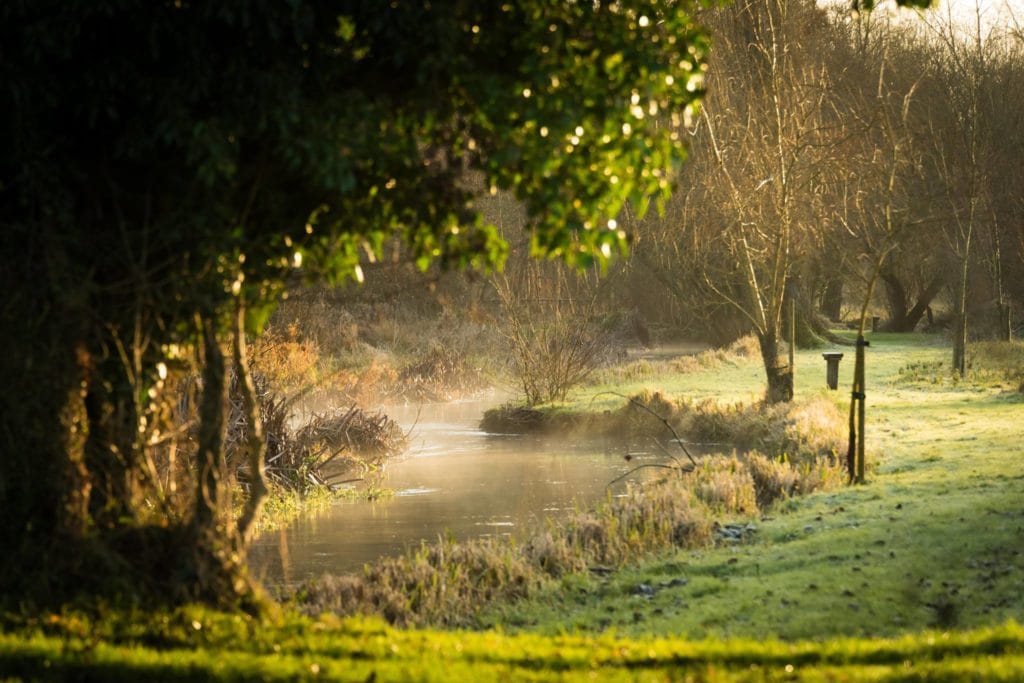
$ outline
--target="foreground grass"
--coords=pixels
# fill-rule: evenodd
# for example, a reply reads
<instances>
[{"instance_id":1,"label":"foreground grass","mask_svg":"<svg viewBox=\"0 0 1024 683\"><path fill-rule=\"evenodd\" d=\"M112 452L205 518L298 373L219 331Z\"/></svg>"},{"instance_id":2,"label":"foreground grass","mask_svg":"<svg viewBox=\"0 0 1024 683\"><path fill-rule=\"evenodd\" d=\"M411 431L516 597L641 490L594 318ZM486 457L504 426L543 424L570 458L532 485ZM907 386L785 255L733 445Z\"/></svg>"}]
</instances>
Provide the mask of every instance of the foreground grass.
<instances>
[{"instance_id":1,"label":"foreground grass","mask_svg":"<svg viewBox=\"0 0 1024 683\"><path fill-rule=\"evenodd\" d=\"M824 643L739 640L690 642L678 639L516 635L488 633L399 631L374 621L286 618L272 625L245 617L193 609L158 615L109 618L101 623L65 613L0 634L0 671L10 680L199 681L368 680L658 680L675 679L720 681L805 680L1019 680L1024 674L1024 628L1015 623L962 633L931 632L889 640L840 639Z\"/></svg>"},{"instance_id":2,"label":"foreground grass","mask_svg":"<svg viewBox=\"0 0 1024 683\"><path fill-rule=\"evenodd\" d=\"M873 339L868 358L868 445L872 468L869 485L790 500L774 517L762 520L753 542L696 552L681 551L601 579L585 580L571 590L552 591L536 599L489 611L482 622L544 633L613 631L630 636L676 634L688 637L760 637L824 639L839 636L889 636L932 628L973 628L1024 615L1024 509L1019 502L1024 476L1020 431L1024 402L1013 380L947 381L938 364L947 361L948 350L925 338L878 334ZM755 387L743 383L745 367L732 367L726 391L740 398ZM674 379L675 386L697 393L716 379L708 373ZM817 371L799 370L798 390L811 391ZM811 354L802 353L800 368L819 368ZM853 363L845 363L844 385L848 386Z\"/></svg>"}]
</instances>

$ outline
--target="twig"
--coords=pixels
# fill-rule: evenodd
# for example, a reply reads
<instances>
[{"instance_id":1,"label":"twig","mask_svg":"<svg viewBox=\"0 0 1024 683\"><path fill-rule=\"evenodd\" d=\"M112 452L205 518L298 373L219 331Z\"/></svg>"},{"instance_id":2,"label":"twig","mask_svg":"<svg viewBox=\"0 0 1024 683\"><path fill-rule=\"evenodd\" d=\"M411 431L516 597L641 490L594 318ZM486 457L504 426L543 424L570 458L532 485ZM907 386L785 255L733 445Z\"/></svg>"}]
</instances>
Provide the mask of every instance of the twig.
<instances>
[{"instance_id":1,"label":"twig","mask_svg":"<svg viewBox=\"0 0 1024 683\"><path fill-rule=\"evenodd\" d=\"M667 450L661 441L652 435L649 438L665 456L670 458L675 462L677 466L682 467L682 463L673 455Z\"/></svg>"},{"instance_id":2,"label":"twig","mask_svg":"<svg viewBox=\"0 0 1024 683\"><path fill-rule=\"evenodd\" d=\"M699 465L682 440L666 418L657 413L643 403L636 399L614 391L605 391L594 395L591 399L591 403L600 396L607 395L613 395L625 399L631 403L643 409L662 422L662 423L671 433L678 444L695 468Z\"/></svg>"},{"instance_id":3,"label":"twig","mask_svg":"<svg viewBox=\"0 0 1024 683\"><path fill-rule=\"evenodd\" d=\"M683 472L693 471L693 468L652 463L640 465L614 479L607 484L607 487L611 487L614 484L634 474L635 472L645 468L659 468L673 470L677 470Z\"/></svg>"}]
</instances>

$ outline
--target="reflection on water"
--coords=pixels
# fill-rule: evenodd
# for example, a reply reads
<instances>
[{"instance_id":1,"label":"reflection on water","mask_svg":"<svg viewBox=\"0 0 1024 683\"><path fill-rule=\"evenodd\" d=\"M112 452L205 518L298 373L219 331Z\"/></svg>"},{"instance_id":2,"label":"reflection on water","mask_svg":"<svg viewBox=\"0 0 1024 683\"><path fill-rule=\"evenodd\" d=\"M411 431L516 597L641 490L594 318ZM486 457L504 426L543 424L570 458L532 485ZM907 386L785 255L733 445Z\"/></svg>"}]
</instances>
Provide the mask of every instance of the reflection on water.
<instances>
[{"instance_id":1,"label":"reflection on water","mask_svg":"<svg viewBox=\"0 0 1024 683\"><path fill-rule=\"evenodd\" d=\"M402 461L389 463L383 485L396 491L396 496L376 501L339 502L326 512L298 521L284 530L268 533L256 540L251 556L254 569L270 585L290 585L326 572L337 573L358 570L363 564L448 533L457 539L485 536L507 536L538 524L546 517L559 517L609 494L608 483L646 459L661 461L657 454L635 456L629 464L623 458L622 446L612 447L599 442L577 443L546 441L531 437L487 435L476 428L485 408L494 402L472 401L387 410L406 429L415 424L410 452ZM658 470L646 469L636 476L650 476ZM612 491L621 491L625 485L619 482Z\"/></svg>"}]
</instances>

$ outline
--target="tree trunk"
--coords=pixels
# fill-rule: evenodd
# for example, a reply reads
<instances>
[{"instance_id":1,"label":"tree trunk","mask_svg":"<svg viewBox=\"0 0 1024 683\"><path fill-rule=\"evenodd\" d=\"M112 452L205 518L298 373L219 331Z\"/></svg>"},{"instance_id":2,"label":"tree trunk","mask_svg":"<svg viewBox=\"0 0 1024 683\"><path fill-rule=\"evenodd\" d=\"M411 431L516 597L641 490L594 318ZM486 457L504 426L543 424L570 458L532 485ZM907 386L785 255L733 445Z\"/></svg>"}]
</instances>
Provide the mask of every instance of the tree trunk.
<instances>
[{"instance_id":1,"label":"tree trunk","mask_svg":"<svg viewBox=\"0 0 1024 683\"><path fill-rule=\"evenodd\" d=\"M771 404L791 401L793 397L793 378L791 368L784 363L778 352L777 334L775 329L763 334L759 333L758 338L767 381L767 386L765 398L766 403Z\"/></svg>"},{"instance_id":2,"label":"tree trunk","mask_svg":"<svg viewBox=\"0 0 1024 683\"><path fill-rule=\"evenodd\" d=\"M832 322L840 322L842 314L843 279L839 277L835 277L827 281L821 299L821 309L823 314Z\"/></svg>"},{"instance_id":3,"label":"tree trunk","mask_svg":"<svg viewBox=\"0 0 1024 683\"><path fill-rule=\"evenodd\" d=\"M118 360L111 358L99 361L93 369L94 357L86 360L91 370L89 379L85 381L86 389L84 401L85 416L88 422L88 434L84 448L85 465L89 473L91 484L89 510L93 523L100 529L113 528L134 517L137 492L135 471L132 466L137 462L135 448L138 419L135 413L131 387Z\"/></svg>"},{"instance_id":4,"label":"tree trunk","mask_svg":"<svg viewBox=\"0 0 1024 683\"><path fill-rule=\"evenodd\" d=\"M6 382L0 397L0 539L6 558L0 565L0 593L12 597L32 589L50 585L45 577L59 574L61 562L75 559L69 542L83 537L89 528L88 511L89 489L82 456L87 429L82 392L83 375L75 354L80 331L74 320L79 311L48 291L44 278L39 291L29 293L24 287L44 276L32 270L32 257L9 268L0 268L0 281L8 295L3 323L0 327L0 375Z\"/></svg>"},{"instance_id":5,"label":"tree trunk","mask_svg":"<svg viewBox=\"0 0 1024 683\"><path fill-rule=\"evenodd\" d=\"M963 261L960 280L958 286L956 302L956 324L953 342L952 370L962 378L966 376L967 318L967 289L968 265L966 257Z\"/></svg>"},{"instance_id":6,"label":"tree trunk","mask_svg":"<svg viewBox=\"0 0 1024 683\"><path fill-rule=\"evenodd\" d=\"M266 444L255 395L255 391L248 366L244 321L245 317L244 306L239 303L235 319L233 353L233 365L237 380L237 385L242 397L243 412L249 428L241 444L248 465L249 485L249 496L238 522L236 549L240 556L244 557L251 539L253 529L268 493L268 489L265 471Z\"/></svg>"},{"instance_id":7,"label":"tree trunk","mask_svg":"<svg viewBox=\"0 0 1024 683\"><path fill-rule=\"evenodd\" d=\"M886 303L889 314L889 320L886 326L887 331L906 332L906 317L908 306L908 298L905 287L895 272L885 269L879 274L885 286Z\"/></svg>"},{"instance_id":8,"label":"tree trunk","mask_svg":"<svg viewBox=\"0 0 1024 683\"><path fill-rule=\"evenodd\" d=\"M914 305L906 314L904 320L904 329L890 330L896 332L912 332L926 314L929 308L931 303L941 290L945 283L941 278L934 278L918 296Z\"/></svg>"},{"instance_id":9,"label":"tree trunk","mask_svg":"<svg viewBox=\"0 0 1024 683\"><path fill-rule=\"evenodd\" d=\"M199 416L199 439L197 456L198 486L196 501L194 524L200 532L214 530L224 515L224 502L221 486L225 472L223 447L226 435L227 393L228 386L224 356L218 340L216 320L211 319L203 320L203 367L202 371L203 385Z\"/></svg>"},{"instance_id":10,"label":"tree trunk","mask_svg":"<svg viewBox=\"0 0 1024 683\"><path fill-rule=\"evenodd\" d=\"M196 599L215 601L229 601L246 593L246 585L241 572L241 559L235 551L234 529L230 523L230 492L224 450L228 395L228 386L225 359L218 338L218 325L215 317L202 320L203 372L203 387L199 410L199 441L196 459L197 475L197 487L194 516L192 524Z\"/></svg>"},{"instance_id":11,"label":"tree trunk","mask_svg":"<svg viewBox=\"0 0 1024 683\"><path fill-rule=\"evenodd\" d=\"M909 298L903 285L899 278L891 272L887 272L880 275L886 287L886 296L889 319L884 327L885 331L894 332L912 332L924 317L930 304L943 288L945 282L940 278L933 278L916 297L913 306L909 306Z\"/></svg>"},{"instance_id":12,"label":"tree trunk","mask_svg":"<svg viewBox=\"0 0 1024 683\"><path fill-rule=\"evenodd\" d=\"M1004 301L999 304L999 340L1007 342L1012 341L1012 331L1011 308L1007 302Z\"/></svg>"}]
</instances>

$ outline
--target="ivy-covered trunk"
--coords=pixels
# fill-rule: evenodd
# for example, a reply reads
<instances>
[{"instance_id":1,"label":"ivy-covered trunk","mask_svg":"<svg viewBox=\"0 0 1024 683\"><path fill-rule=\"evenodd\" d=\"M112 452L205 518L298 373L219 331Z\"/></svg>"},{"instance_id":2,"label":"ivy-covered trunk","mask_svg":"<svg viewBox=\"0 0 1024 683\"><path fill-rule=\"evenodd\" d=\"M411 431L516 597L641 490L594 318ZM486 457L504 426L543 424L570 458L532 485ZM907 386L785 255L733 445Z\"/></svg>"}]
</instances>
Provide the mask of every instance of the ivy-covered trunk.
<instances>
[{"instance_id":1,"label":"ivy-covered trunk","mask_svg":"<svg viewBox=\"0 0 1024 683\"><path fill-rule=\"evenodd\" d=\"M89 513L93 524L102 529L124 524L135 518L138 494L138 432L139 418L133 395L134 389L120 360L108 353L99 359L83 350L80 354L84 365L84 405L88 426L88 434L84 449L85 464L90 478Z\"/></svg>"},{"instance_id":2,"label":"ivy-covered trunk","mask_svg":"<svg viewBox=\"0 0 1024 683\"><path fill-rule=\"evenodd\" d=\"M60 300L35 271L29 254L20 266L32 273L17 273L14 267L3 276L26 277L37 284L33 293L22 287L6 286L0 337L0 374L6 382L0 397L0 538L5 558L0 565L0 594L11 595L22 590L25 584L39 582L51 559L66 556L69 542L82 537L89 527L88 514L89 485L83 460L84 443L88 432L82 393L83 374L75 352L80 346L78 306Z\"/></svg>"}]
</instances>

